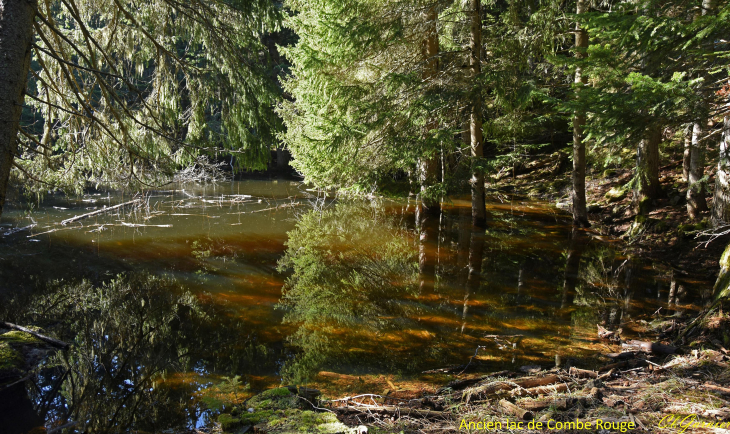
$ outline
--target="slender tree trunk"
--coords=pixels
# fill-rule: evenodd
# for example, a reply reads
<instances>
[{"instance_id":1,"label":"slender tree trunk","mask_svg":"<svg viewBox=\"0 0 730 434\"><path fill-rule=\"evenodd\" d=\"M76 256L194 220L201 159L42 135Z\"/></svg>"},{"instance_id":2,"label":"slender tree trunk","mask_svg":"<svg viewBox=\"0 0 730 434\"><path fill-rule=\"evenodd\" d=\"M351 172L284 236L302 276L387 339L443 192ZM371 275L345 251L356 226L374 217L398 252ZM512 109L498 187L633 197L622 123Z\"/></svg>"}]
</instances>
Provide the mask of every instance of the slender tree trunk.
<instances>
[{"instance_id":1,"label":"slender tree trunk","mask_svg":"<svg viewBox=\"0 0 730 434\"><path fill-rule=\"evenodd\" d=\"M723 132L719 147L719 158L717 170L715 176L715 183L716 181L714 196L712 214L712 221L714 226L718 226L722 224L730 223L730 115L726 115L724 119Z\"/></svg>"},{"instance_id":2,"label":"slender tree trunk","mask_svg":"<svg viewBox=\"0 0 730 434\"><path fill-rule=\"evenodd\" d=\"M18 153L17 137L27 81L30 63L31 46L33 37L33 22L37 5L36 0L0 0L0 157L0 216L5 203L10 171L15 157Z\"/></svg>"},{"instance_id":3,"label":"slender tree trunk","mask_svg":"<svg viewBox=\"0 0 730 434\"><path fill-rule=\"evenodd\" d=\"M581 227L591 227L587 217L585 184L586 162L584 136L584 128L586 120L586 114L581 110L574 112L573 123L573 165L572 182L573 186L572 197L572 207L574 224ZM586 31L577 24L575 35L576 58L586 58L585 50L588 46L588 36ZM587 83L587 77L585 77L581 68L577 66L575 74L575 82L578 87L576 91L579 96L581 88ZM587 0L577 0L577 14L581 14L588 11Z\"/></svg>"},{"instance_id":4,"label":"slender tree trunk","mask_svg":"<svg viewBox=\"0 0 730 434\"><path fill-rule=\"evenodd\" d=\"M689 176L691 161L691 152L692 132L690 127L686 132L684 141L683 162L683 181L687 182L689 180Z\"/></svg>"},{"instance_id":5,"label":"slender tree trunk","mask_svg":"<svg viewBox=\"0 0 730 434\"><path fill-rule=\"evenodd\" d=\"M419 180L421 187L421 200L423 212L435 215L440 214L440 199L428 193L428 188L438 183L439 167L439 153L434 149L427 149L427 151L432 153L428 156L422 157L419 163ZM423 45L423 53L425 64L422 76L424 82L428 82L434 79L438 73L439 63L438 59L439 51L439 44L437 30L437 25L438 15L435 7L431 7L425 15L428 30ZM438 124L436 120L432 120L427 123L424 136L429 137L431 131L438 128Z\"/></svg>"},{"instance_id":6,"label":"slender tree trunk","mask_svg":"<svg viewBox=\"0 0 730 434\"><path fill-rule=\"evenodd\" d=\"M699 118L692 127L690 150L690 164L688 176L688 187L686 196L688 214L691 219L695 219L699 217L700 213L708 210L706 199L704 183L700 182L704 175L705 156L704 158L705 144L701 139L703 132L703 126L707 121ZM701 9L697 17L706 15L714 9L715 4L715 0L703 0Z\"/></svg>"},{"instance_id":7,"label":"slender tree trunk","mask_svg":"<svg viewBox=\"0 0 730 434\"><path fill-rule=\"evenodd\" d=\"M699 217L700 213L708 210L706 201L704 183L700 182L704 175L704 144L701 139L703 132L700 122L693 125L690 153L690 167L688 183L688 187L686 195L687 203L687 211L691 219L695 219Z\"/></svg>"},{"instance_id":8,"label":"slender tree trunk","mask_svg":"<svg viewBox=\"0 0 730 434\"><path fill-rule=\"evenodd\" d=\"M474 160L471 180L472 208L472 222L475 227L483 229L486 225L485 180L483 171L476 165L484 155L483 142L481 97L476 80L481 72L481 0L470 0L471 18L470 41L470 66L472 77L473 92L471 104L470 123L470 137L471 153Z\"/></svg>"},{"instance_id":9,"label":"slender tree trunk","mask_svg":"<svg viewBox=\"0 0 730 434\"><path fill-rule=\"evenodd\" d=\"M641 140L637 149L637 169L639 181L636 185L634 192L634 198L637 214L646 215L651 211L653 201L657 199L660 193L659 172L659 145L661 141L662 132L659 127L654 126L649 129L646 137Z\"/></svg>"}]
</instances>

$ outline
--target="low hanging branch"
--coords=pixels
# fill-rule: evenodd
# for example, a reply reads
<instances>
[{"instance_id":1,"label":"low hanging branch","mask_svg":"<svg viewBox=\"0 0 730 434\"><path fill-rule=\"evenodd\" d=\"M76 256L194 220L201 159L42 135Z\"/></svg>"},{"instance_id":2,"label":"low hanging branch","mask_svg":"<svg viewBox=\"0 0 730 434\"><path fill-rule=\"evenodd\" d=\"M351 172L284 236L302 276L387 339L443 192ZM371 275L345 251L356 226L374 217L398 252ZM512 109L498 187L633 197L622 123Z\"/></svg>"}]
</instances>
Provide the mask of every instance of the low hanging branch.
<instances>
[{"instance_id":1,"label":"low hanging branch","mask_svg":"<svg viewBox=\"0 0 730 434\"><path fill-rule=\"evenodd\" d=\"M128 205L138 204L142 204L142 199L138 198L133 200L119 204L114 206L108 207L88 213L76 216L62 221L61 224L64 225L80 220L90 217L98 215L121 208Z\"/></svg>"}]
</instances>

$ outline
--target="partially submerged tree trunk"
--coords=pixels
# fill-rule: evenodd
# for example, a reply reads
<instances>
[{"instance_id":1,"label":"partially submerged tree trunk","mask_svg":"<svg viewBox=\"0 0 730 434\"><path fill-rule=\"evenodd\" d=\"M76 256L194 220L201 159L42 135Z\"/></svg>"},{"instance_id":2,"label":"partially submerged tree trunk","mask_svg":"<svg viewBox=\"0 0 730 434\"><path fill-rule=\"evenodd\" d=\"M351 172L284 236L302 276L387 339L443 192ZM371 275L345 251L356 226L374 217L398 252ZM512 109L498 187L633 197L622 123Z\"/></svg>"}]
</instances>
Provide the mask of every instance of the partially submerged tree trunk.
<instances>
[{"instance_id":1,"label":"partially submerged tree trunk","mask_svg":"<svg viewBox=\"0 0 730 434\"><path fill-rule=\"evenodd\" d=\"M440 165L439 162L439 153L434 150L431 155L422 157L419 163L419 180L421 188L421 204L423 208L423 212L438 215L440 212L440 197L433 197L433 193L428 191L429 187L433 186L437 184ZM423 45L423 53L425 64L422 76L425 82L431 80L437 76L439 64L438 60L439 48L437 29L438 14L434 6L428 9L425 15L428 30ZM438 122L435 120L430 120L425 127L425 137L438 128Z\"/></svg>"},{"instance_id":2,"label":"partially submerged tree trunk","mask_svg":"<svg viewBox=\"0 0 730 434\"><path fill-rule=\"evenodd\" d=\"M690 152L690 167L687 192L686 194L687 204L687 211L690 218L695 219L699 217L701 212L708 211L704 185L702 181L704 174L704 144L701 139L703 133L701 123L697 122L693 125Z\"/></svg>"},{"instance_id":3,"label":"partially submerged tree trunk","mask_svg":"<svg viewBox=\"0 0 730 434\"><path fill-rule=\"evenodd\" d=\"M586 116L583 111L579 110L574 113L573 122L573 165L572 182L573 186L572 197L572 208L574 224L581 227L591 227L587 217L585 183L585 174L586 170L584 134L583 130L586 122ZM588 36L586 31L577 24L575 35L576 58L586 58L585 50L588 46ZM578 87L576 91L579 95L580 88L586 85L588 79L584 75L581 67L577 67L575 73L575 82ZM578 0L576 11L579 15L588 11L588 6L586 0Z\"/></svg>"},{"instance_id":4,"label":"partially submerged tree trunk","mask_svg":"<svg viewBox=\"0 0 730 434\"><path fill-rule=\"evenodd\" d=\"M717 170L715 176L715 188L712 213L712 221L714 226L730 223L730 115L724 117L723 133L719 147L719 158Z\"/></svg>"},{"instance_id":5,"label":"partially submerged tree trunk","mask_svg":"<svg viewBox=\"0 0 730 434\"><path fill-rule=\"evenodd\" d=\"M474 86L471 103L470 124L470 137L471 153L474 160L471 179L472 211L472 222L475 227L483 229L486 225L485 180L483 171L476 165L484 155L483 143L481 98L476 81L481 72L481 0L470 0L471 17L470 38L470 65L472 82Z\"/></svg>"},{"instance_id":6,"label":"partially submerged tree trunk","mask_svg":"<svg viewBox=\"0 0 730 434\"><path fill-rule=\"evenodd\" d=\"M648 130L647 135L640 142L637 149L637 171L638 179L634 189L634 204L637 214L642 215L647 215L651 210L653 201L657 199L660 193L659 172L659 145L661 141L662 132L659 127L653 126Z\"/></svg>"},{"instance_id":7,"label":"partially submerged tree trunk","mask_svg":"<svg viewBox=\"0 0 730 434\"><path fill-rule=\"evenodd\" d=\"M0 55L2 59L0 63L0 216L5 203L10 171L15 157L18 153L17 137L30 64L31 48L33 37L33 23L37 6L36 0L0 0Z\"/></svg>"}]
</instances>

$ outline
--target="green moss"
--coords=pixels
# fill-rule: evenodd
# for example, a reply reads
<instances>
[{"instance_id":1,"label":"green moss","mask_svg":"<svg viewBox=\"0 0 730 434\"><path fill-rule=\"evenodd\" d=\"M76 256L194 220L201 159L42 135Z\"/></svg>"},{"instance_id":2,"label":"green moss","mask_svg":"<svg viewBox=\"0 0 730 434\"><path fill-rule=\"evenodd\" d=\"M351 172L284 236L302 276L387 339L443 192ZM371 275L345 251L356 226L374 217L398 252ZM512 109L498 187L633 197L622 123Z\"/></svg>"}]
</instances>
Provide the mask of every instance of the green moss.
<instances>
[{"instance_id":1,"label":"green moss","mask_svg":"<svg viewBox=\"0 0 730 434\"><path fill-rule=\"evenodd\" d=\"M28 333L14 330L15 331L10 331L0 335L0 341L11 343L26 344L42 344L42 341Z\"/></svg>"},{"instance_id":2,"label":"green moss","mask_svg":"<svg viewBox=\"0 0 730 434\"><path fill-rule=\"evenodd\" d=\"M291 408L297 408L299 404L299 400L296 395L292 394L286 387L266 390L260 394L255 396L248 401L246 405L249 408L253 408L257 411L266 410L279 410Z\"/></svg>"},{"instance_id":3,"label":"green moss","mask_svg":"<svg viewBox=\"0 0 730 434\"><path fill-rule=\"evenodd\" d=\"M244 425L255 425L266 422L274 415L274 411L270 410L264 410L251 413L245 413L241 415L240 420Z\"/></svg>"},{"instance_id":4,"label":"green moss","mask_svg":"<svg viewBox=\"0 0 730 434\"><path fill-rule=\"evenodd\" d=\"M604 196L609 203L618 201L626 197L627 193L626 189L618 187L612 187Z\"/></svg>"},{"instance_id":5,"label":"green moss","mask_svg":"<svg viewBox=\"0 0 730 434\"><path fill-rule=\"evenodd\" d=\"M725 249L723 253L719 262L721 267L722 268L726 268L730 269L730 243Z\"/></svg>"},{"instance_id":6,"label":"green moss","mask_svg":"<svg viewBox=\"0 0 730 434\"><path fill-rule=\"evenodd\" d=\"M272 434L307 433L327 434L348 433L353 433L355 429L349 428L340 422L333 413L318 413L311 411L299 411L293 413L287 412L287 416L274 419L267 424L265 431Z\"/></svg>"},{"instance_id":7,"label":"green moss","mask_svg":"<svg viewBox=\"0 0 730 434\"><path fill-rule=\"evenodd\" d=\"M241 419L234 417L229 414L222 414L218 416L218 421L221 425L222 430L225 432L230 431L243 425L241 422Z\"/></svg>"},{"instance_id":8,"label":"green moss","mask_svg":"<svg viewBox=\"0 0 730 434\"><path fill-rule=\"evenodd\" d=\"M4 342L0 342L0 371L8 371L16 369L23 369L24 360L22 356L18 351L14 349L8 344Z\"/></svg>"}]
</instances>

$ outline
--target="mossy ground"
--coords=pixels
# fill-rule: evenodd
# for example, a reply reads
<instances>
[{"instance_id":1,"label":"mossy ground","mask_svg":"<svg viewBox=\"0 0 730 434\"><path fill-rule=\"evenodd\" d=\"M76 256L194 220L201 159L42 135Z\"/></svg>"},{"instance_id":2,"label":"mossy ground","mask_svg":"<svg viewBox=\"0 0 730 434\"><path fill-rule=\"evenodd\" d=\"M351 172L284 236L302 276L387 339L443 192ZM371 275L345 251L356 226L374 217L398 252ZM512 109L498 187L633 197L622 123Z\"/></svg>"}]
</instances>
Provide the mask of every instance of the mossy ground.
<instances>
[{"instance_id":1,"label":"mossy ground","mask_svg":"<svg viewBox=\"0 0 730 434\"><path fill-rule=\"evenodd\" d=\"M234 407L231 412L219 415L218 421L224 433L234 433L248 426L256 426L259 431L273 434L304 433L333 434L340 433L346 434L354 432L354 430L341 423L334 414L325 412L316 412L304 409L303 402L298 396L286 388L276 388L265 391L245 402L242 408Z\"/></svg>"}]
</instances>

